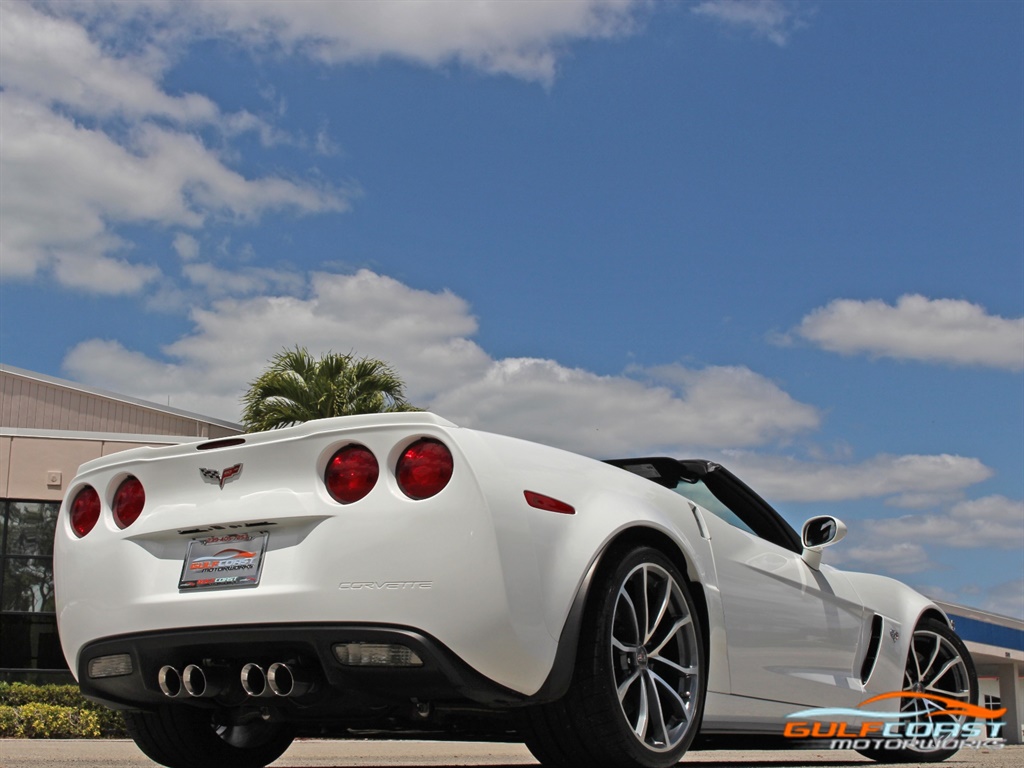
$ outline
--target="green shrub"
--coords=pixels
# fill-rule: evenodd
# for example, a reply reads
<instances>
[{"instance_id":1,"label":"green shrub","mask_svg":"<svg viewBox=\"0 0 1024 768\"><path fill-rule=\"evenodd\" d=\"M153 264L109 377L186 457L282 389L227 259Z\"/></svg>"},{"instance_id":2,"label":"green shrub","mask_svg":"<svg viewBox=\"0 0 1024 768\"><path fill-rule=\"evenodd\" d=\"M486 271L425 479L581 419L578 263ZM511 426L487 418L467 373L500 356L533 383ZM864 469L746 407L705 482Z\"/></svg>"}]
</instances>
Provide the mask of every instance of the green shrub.
<instances>
[{"instance_id":1,"label":"green shrub","mask_svg":"<svg viewBox=\"0 0 1024 768\"><path fill-rule=\"evenodd\" d=\"M20 683L0 683L0 738L119 738L127 735L121 713L86 700L75 685L32 685Z\"/></svg>"}]
</instances>

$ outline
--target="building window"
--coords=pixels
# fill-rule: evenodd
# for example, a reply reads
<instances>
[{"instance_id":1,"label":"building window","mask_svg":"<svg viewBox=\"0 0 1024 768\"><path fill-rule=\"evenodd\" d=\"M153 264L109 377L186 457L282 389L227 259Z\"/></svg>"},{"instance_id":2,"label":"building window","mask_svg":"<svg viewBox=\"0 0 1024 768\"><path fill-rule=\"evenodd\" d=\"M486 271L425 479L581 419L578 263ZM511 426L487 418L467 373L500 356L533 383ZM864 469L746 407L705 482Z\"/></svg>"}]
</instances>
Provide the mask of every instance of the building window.
<instances>
[{"instance_id":1,"label":"building window","mask_svg":"<svg viewBox=\"0 0 1024 768\"><path fill-rule=\"evenodd\" d=\"M0 679L33 681L67 676L68 669L61 650L57 630L54 601L52 547L60 503L11 500L0 501L2 528L0 532Z\"/></svg>"}]
</instances>

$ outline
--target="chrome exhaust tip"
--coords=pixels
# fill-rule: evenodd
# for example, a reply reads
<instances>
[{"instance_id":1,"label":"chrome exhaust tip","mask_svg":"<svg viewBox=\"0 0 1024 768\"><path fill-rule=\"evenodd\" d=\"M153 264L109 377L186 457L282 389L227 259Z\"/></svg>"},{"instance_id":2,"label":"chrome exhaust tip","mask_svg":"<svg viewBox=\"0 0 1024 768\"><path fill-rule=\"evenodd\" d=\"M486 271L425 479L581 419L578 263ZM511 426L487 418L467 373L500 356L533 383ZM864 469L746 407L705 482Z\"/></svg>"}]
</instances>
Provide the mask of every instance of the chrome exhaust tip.
<instances>
[{"instance_id":1,"label":"chrome exhaust tip","mask_svg":"<svg viewBox=\"0 0 1024 768\"><path fill-rule=\"evenodd\" d=\"M222 667L214 667L204 668L194 664L190 664L184 668L181 674L182 685L187 693L193 697L215 697L229 689L230 681L227 671Z\"/></svg>"},{"instance_id":2,"label":"chrome exhaust tip","mask_svg":"<svg viewBox=\"0 0 1024 768\"><path fill-rule=\"evenodd\" d=\"M255 663L248 663L241 668L240 679L242 687L246 694L252 697L261 697L271 696L275 695L268 685L267 676L262 667Z\"/></svg>"},{"instance_id":3,"label":"chrome exhaust tip","mask_svg":"<svg viewBox=\"0 0 1024 768\"><path fill-rule=\"evenodd\" d=\"M159 669L157 680L160 689L164 695L170 698L174 698L180 696L183 691L183 685L181 675L177 669L170 665L164 665Z\"/></svg>"},{"instance_id":4,"label":"chrome exhaust tip","mask_svg":"<svg viewBox=\"0 0 1024 768\"><path fill-rule=\"evenodd\" d=\"M266 675L267 684L275 695L284 697L301 696L310 692L315 688L314 682L302 668L285 663L278 662L269 666Z\"/></svg>"}]
</instances>

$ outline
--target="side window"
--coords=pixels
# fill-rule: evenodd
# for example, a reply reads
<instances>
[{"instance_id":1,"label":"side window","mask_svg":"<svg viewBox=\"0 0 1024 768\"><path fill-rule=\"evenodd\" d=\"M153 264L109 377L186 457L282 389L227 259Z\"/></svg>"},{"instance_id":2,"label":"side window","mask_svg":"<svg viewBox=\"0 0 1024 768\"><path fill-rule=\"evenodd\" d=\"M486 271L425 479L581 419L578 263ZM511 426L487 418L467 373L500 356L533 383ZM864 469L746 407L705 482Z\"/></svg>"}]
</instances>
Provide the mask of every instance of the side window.
<instances>
[{"instance_id":1,"label":"side window","mask_svg":"<svg viewBox=\"0 0 1024 768\"><path fill-rule=\"evenodd\" d=\"M755 531L748 525L734 512L715 496L702 480L698 480L692 484L685 481L680 481L675 489L677 493L693 501L720 519L744 531L756 536Z\"/></svg>"}]
</instances>

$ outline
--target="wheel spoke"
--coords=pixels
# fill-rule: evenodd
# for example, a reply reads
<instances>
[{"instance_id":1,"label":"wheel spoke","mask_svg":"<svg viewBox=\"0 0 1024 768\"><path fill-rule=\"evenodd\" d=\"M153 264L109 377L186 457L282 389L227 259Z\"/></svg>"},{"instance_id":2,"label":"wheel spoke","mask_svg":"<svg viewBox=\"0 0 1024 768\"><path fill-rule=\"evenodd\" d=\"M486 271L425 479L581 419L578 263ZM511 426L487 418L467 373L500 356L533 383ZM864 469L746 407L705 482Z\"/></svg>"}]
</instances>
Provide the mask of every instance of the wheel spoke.
<instances>
[{"instance_id":1,"label":"wheel spoke","mask_svg":"<svg viewBox=\"0 0 1024 768\"><path fill-rule=\"evenodd\" d=\"M691 623L691 619L688 615L676 620L666 636L657 647L650 651L650 655L658 657L667 644L678 634L681 629Z\"/></svg>"},{"instance_id":2,"label":"wheel spoke","mask_svg":"<svg viewBox=\"0 0 1024 768\"><path fill-rule=\"evenodd\" d=\"M620 601L624 601L629 610L626 619L630 624L633 630L633 635L630 639L634 644L640 640L640 626L636 608L632 599L626 590L625 583L619 592L619 597ZM616 612L615 620L613 623L613 632L615 627L618 626L617 621L619 618L618 609Z\"/></svg>"},{"instance_id":3,"label":"wheel spoke","mask_svg":"<svg viewBox=\"0 0 1024 768\"><path fill-rule=\"evenodd\" d=\"M630 674L617 688L618 698L621 704L622 703L630 688L640 677L640 671L638 670Z\"/></svg>"},{"instance_id":4,"label":"wheel spoke","mask_svg":"<svg viewBox=\"0 0 1024 768\"><path fill-rule=\"evenodd\" d=\"M627 645L619 640L613 635L611 639L612 647L616 650L624 653L628 653L632 650L632 646Z\"/></svg>"},{"instance_id":5,"label":"wheel spoke","mask_svg":"<svg viewBox=\"0 0 1024 768\"><path fill-rule=\"evenodd\" d=\"M641 740L645 742L649 723L649 699L646 686L641 679L641 683L639 687L639 705L637 713L637 720L633 727L634 732ZM641 678L638 672L637 678Z\"/></svg>"},{"instance_id":6,"label":"wheel spoke","mask_svg":"<svg viewBox=\"0 0 1024 768\"><path fill-rule=\"evenodd\" d=\"M695 675L698 671L696 666L683 666L671 660L664 657L652 654L650 657L651 663L655 662L666 665L671 668L684 677L689 677Z\"/></svg>"},{"instance_id":7,"label":"wheel spoke","mask_svg":"<svg viewBox=\"0 0 1024 768\"><path fill-rule=\"evenodd\" d=\"M651 736L654 744L658 746L666 746L668 742L668 734L664 712L654 677L649 672L644 675L644 687L647 691L651 714L651 722L653 729Z\"/></svg>"},{"instance_id":8,"label":"wheel spoke","mask_svg":"<svg viewBox=\"0 0 1024 768\"><path fill-rule=\"evenodd\" d=\"M671 686L666 680L654 672L649 673L655 683L660 684L662 690L667 693L669 697L675 705L675 709L682 718L688 713L687 703L676 689Z\"/></svg>"},{"instance_id":9,"label":"wheel spoke","mask_svg":"<svg viewBox=\"0 0 1024 768\"><path fill-rule=\"evenodd\" d=\"M966 690L949 691L935 686L927 686L926 690L930 692L950 698L960 699L965 701L969 701L970 692Z\"/></svg>"},{"instance_id":10,"label":"wheel spoke","mask_svg":"<svg viewBox=\"0 0 1024 768\"><path fill-rule=\"evenodd\" d=\"M934 648L928 661L923 671L918 666L919 672L918 682L923 682L927 677L939 654L941 649L940 638L932 633L928 633L934 643Z\"/></svg>"},{"instance_id":11,"label":"wheel spoke","mask_svg":"<svg viewBox=\"0 0 1024 768\"><path fill-rule=\"evenodd\" d=\"M937 673L931 677L930 681L921 680L922 684L927 690L933 688L951 669L962 663L959 657L956 656L945 663Z\"/></svg>"},{"instance_id":12,"label":"wheel spoke","mask_svg":"<svg viewBox=\"0 0 1024 768\"><path fill-rule=\"evenodd\" d=\"M643 641L644 645L648 644L656 633L670 606L670 602L672 595L671 582L666 580L664 583L664 590L658 608L657 614L649 627L646 635Z\"/></svg>"}]
</instances>

